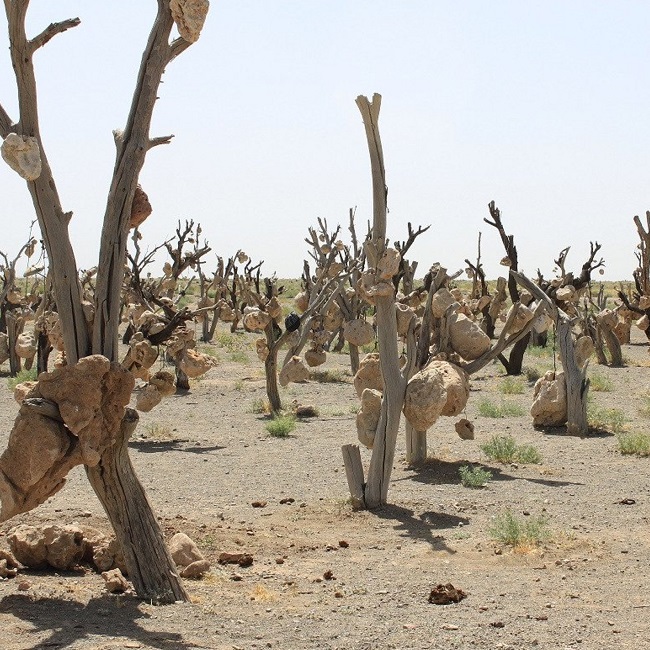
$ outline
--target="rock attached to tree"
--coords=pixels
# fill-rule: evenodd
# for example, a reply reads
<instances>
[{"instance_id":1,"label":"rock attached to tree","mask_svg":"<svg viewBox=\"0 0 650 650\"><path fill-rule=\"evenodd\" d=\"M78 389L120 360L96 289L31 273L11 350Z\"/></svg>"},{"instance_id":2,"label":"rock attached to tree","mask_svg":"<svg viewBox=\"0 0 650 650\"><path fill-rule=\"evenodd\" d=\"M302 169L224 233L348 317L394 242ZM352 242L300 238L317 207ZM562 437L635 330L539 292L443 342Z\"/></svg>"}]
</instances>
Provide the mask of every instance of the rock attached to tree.
<instances>
[{"instance_id":1,"label":"rock attached to tree","mask_svg":"<svg viewBox=\"0 0 650 650\"><path fill-rule=\"evenodd\" d=\"M377 390L366 388L361 395L361 407L356 418L357 435L360 442L370 449L373 447L375 435L380 416L381 410L382 393Z\"/></svg>"},{"instance_id":2,"label":"rock attached to tree","mask_svg":"<svg viewBox=\"0 0 650 650\"><path fill-rule=\"evenodd\" d=\"M34 181L39 178L42 170L42 165L39 145L37 139L31 136L22 136L15 133L9 133L0 147L0 152L6 163L24 179L28 181Z\"/></svg>"},{"instance_id":3,"label":"rock attached to tree","mask_svg":"<svg viewBox=\"0 0 650 650\"><path fill-rule=\"evenodd\" d=\"M374 340L374 329L370 323L362 319L354 319L345 323L343 331L343 335L346 341L353 345L360 346L366 345L370 343Z\"/></svg>"},{"instance_id":4,"label":"rock attached to tree","mask_svg":"<svg viewBox=\"0 0 650 650\"><path fill-rule=\"evenodd\" d=\"M563 426L567 421L567 411L566 388L564 373L549 371L535 383L533 401L530 412L533 417L533 425L538 426Z\"/></svg>"},{"instance_id":5,"label":"rock attached to tree","mask_svg":"<svg viewBox=\"0 0 650 650\"><path fill-rule=\"evenodd\" d=\"M447 394L442 373L435 367L428 366L414 375L407 384L403 408L404 416L416 431L423 432L428 430L437 420L445 407L447 400Z\"/></svg>"},{"instance_id":6,"label":"rock attached to tree","mask_svg":"<svg viewBox=\"0 0 650 650\"><path fill-rule=\"evenodd\" d=\"M298 383L307 381L309 378L309 371L299 356L293 356L283 367L279 375L279 382L281 386L286 387L289 383L294 382Z\"/></svg>"},{"instance_id":7,"label":"rock attached to tree","mask_svg":"<svg viewBox=\"0 0 650 650\"><path fill-rule=\"evenodd\" d=\"M381 372L380 364L379 353L368 353L361 361L357 372L354 378L354 384L358 397L362 396L364 389L369 388L382 392L384 388L383 379Z\"/></svg>"},{"instance_id":8,"label":"rock attached to tree","mask_svg":"<svg viewBox=\"0 0 650 650\"><path fill-rule=\"evenodd\" d=\"M451 317L450 332L451 346L464 360L472 360L476 359L489 350L491 343L489 336L483 331L477 323L473 321L463 314L457 314Z\"/></svg>"}]
</instances>

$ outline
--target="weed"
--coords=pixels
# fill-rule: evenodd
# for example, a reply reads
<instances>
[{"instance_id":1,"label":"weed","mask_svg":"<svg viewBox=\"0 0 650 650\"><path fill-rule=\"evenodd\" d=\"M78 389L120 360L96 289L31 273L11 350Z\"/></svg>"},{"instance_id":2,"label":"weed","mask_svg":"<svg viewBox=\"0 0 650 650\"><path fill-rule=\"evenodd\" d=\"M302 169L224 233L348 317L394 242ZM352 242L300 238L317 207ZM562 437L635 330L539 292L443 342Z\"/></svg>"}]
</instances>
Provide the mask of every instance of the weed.
<instances>
[{"instance_id":1,"label":"weed","mask_svg":"<svg viewBox=\"0 0 650 650\"><path fill-rule=\"evenodd\" d=\"M478 411L480 416L494 418L502 418L511 416L516 417L524 415L525 412L523 408L515 404L503 401L499 404L495 404L489 400L485 399L478 404Z\"/></svg>"},{"instance_id":2,"label":"weed","mask_svg":"<svg viewBox=\"0 0 650 650\"><path fill-rule=\"evenodd\" d=\"M258 398L251 403L250 408L250 412L256 414L269 414L271 411L271 407L268 399Z\"/></svg>"},{"instance_id":3,"label":"weed","mask_svg":"<svg viewBox=\"0 0 650 650\"><path fill-rule=\"evenodd\" d=\"M322 383L338 383L345 382L345 376L341 370L333 369L327 369L325 370L319 370L311 371L310 375L310 379Z\"/></svg>"},{"instance_id":4,"label":"weed","mask_svg":"<svg viewBox=\"0 0 650 650\"><path fill-rule=\"evenodd\" d=\"M235 363L239 363L248 364L249 358L246 352L239 350L235 350L229 353L229 359Z\"/></svg>"},{"instance_id":5,"label":"weed","mask_svg":"<svg viewBox=\"0 0 650 650\"><path fill-rule=\"evenodd\" d=\"M480 446L481 451L490 458L498 462L504 463L519 462L525 464L536 464L540 463L542 459L541 455L537 449L530 445L518 445L512 436L496 435L491 438L488 442Z\"/></svg>"},{"instance_id":6,"label":"weed","mask_svg":"<svg viewBox=\"0 0 650 650\"><path fill-rule=\"evenodd\" d=\"M19 371L15 377L10 377L7 379L8 389L13 390L19 384L28 381L36 381L37 377L37 372L35 366L29 370L24 369Z\"/></svg>"},{"instance_id":7,"label":"weed","mask_svg":"<svg viewBox=\"0 0 650 650\"><path fill-rule=\"evenodd\" d=\"M244 383L241 379L236 381L235 380L233 387L234 390L240 392L244 390Z\"/></svg>"},{"instance_id":8,"label":"weed","mask_svg":"<svg viewBox=\"0 0 650 650\"><path fill-rule=\"evenodd\" d=\"M650 456L650 434L636 432L632 433L618 434L617 436L619 453L626 455L635 455L641 457L646 457Z\"/></svg>"},{"instance_id":9,"label":"weed","mask_svg":"<svg viewBox=\"0 0 650 650\"><path fill-rule=\"evenodd\" d=\"M596 392L609 392L613 390L613 381L604 375L597 373L590 376L590 389Z\"/></svg>"},{"instance_id":10,"label":"weed","mask_svg":"<svg viewBox=\"0 0 650 650\"><path fill-rule=\"evenodd\" d=\"M506 376L499 386L499 391L503 394L524 394L524 385L522 381L511 376Z\"/></svg>"},{"instance_id":11,"label":"weed","mask_svg":"<svg viewBox=\"0 0 650 650\"><path fill-rule=\"evenodd\" d=\"M519 445L516 450L515 459L518 462L525 464L537 464L541 463L542 457L540 452L532 445Z\"/></svg>"},{"instance_id":12,"label":"weed","mask_svg":"<svg viewBox=\"0 0 650 650\"><path fill-rule=\"evenodd\" d=\"M650 418L650 396L646 395L643 399L644 401L644 405L638 409L640 415L646 418Z\"/></svg>"},{"instance_id":13,"label":"weed","mask_svg":"<svg viewBox=\"0 0 650 650\"><path fill-rule=\"evenodd\" d=\"M531 356L539 358L542 357L547 357L551 356L553 351L551 347L547 345L546 347L536 346L530 346L526 349L526 353Z\"/></svg>"},{"instance_id":14,"label":"weed","mask_svg":"<svg viewBox=\"0 0 650 650\"><path fill-rule=\"evenodd\" d=\"M506 512L497 515L489 529L489 533L492 538L502 543L518 548L534 547L549 539L548 522L546 518L542 516L536 517L527 517L523 519L516 516L509 510L504 511Z\"/></svg>"},{"instance_id":15,"label":"weed","mask_svg":"<svg viewBox=\"0 0 650 650\"><path fill-rule=\"evenodd\" d=\"M148 423L145 428L145 437L150 439L159 441L164 440L171 440L174 436L172 431L169 426L154 422L152 423Z\"/></svg>"},{"instance_id":16,"label":"weed","mask_svg":"<svg viewBox=\"0 0 650 650\"><path fill-rule=\"evenodd\" d=\"M523 373L525 374L526 378L529 383L534 383L542 377L542 372L538 368L531 366L527 366L523 368Z\"/></svg>"},{"instance_id":17,"label":"weed","mask_svg":"<svg viewBox=\"0 0 650 650\"><path fill-rule=\"evenodd\" d=\"M266 424L266 429L272 437L287 437L291 431L295 430L296 422L294 415L277 415Z\"/></svg>"},{"instance_id":18,"label":"weed","mask_svg":"<svg viewBox=\"0 0 650 650\"><path fill-rule=\"evenodd\" d=\"M459 467L459 475L463 486L471 488L479 488L483 487L491 480L492 476L491 472L480 467L472 467L468 465Z\"/></svg>"},{"instance_id":19,"label":"weed","mask_svg":"<svg viewBox=\"0 0 650 650\"><path fill-rule=\"evenodd\" d=\"M603 407L593 404L589 404L587 408L587 416L590 428L598 429L615 433L623 432L627 419L624 412L619 409Z\"/></svg>"}]
</instances>

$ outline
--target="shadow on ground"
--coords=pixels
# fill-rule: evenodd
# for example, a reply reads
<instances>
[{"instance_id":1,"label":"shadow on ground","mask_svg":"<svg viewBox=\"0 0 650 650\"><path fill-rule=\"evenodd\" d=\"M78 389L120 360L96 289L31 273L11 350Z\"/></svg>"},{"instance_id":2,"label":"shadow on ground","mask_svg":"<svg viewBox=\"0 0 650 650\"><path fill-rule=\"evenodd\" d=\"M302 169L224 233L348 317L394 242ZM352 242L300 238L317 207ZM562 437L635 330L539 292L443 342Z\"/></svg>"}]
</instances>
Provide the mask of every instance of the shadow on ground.
<instances>
[{"instance_id":1,"label":"shadow on ground","mask_svg":"<svg viewBox=\"0 0 650 650\"><path fill-rule=\"evenodd\" d=\"M114 641L117 636L162 650L180 650L198 647L194 643L184 642L180 634L169 632L151 632L140 626L138 619L148 618L147 614L139 610L137 600L129 597L104 597L92 599L86 604L55 598L42 598L32 599L29 595L13 594L0 599L0 612L9 614L31 625L36 633L40 632L47 635L42 641L33 646L33 650L43 650L47 648L66 648L79 641L105 636Z\"/></svg>"}]
</instances>

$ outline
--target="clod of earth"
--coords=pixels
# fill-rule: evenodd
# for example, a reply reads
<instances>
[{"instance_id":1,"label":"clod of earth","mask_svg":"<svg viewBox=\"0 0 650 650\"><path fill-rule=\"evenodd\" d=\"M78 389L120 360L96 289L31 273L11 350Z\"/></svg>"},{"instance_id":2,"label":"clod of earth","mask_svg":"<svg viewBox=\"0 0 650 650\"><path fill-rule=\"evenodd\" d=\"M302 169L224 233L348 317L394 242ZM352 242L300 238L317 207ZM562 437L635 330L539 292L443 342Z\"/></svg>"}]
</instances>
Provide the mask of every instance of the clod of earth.
<instances>
[{"instance_id":1,"label":"clod of earth","mask_svg":"<svg viewBox=\"0 0 650 650\"><path fill-rule=\"evenodd\" d=\"M459 603L468 596L462 589L454 587L450 582L446 584L440 584L433 588L430 593L428 599L429 603L437 605L445 605L453 603Z\"/></svg>"}]
</instances>

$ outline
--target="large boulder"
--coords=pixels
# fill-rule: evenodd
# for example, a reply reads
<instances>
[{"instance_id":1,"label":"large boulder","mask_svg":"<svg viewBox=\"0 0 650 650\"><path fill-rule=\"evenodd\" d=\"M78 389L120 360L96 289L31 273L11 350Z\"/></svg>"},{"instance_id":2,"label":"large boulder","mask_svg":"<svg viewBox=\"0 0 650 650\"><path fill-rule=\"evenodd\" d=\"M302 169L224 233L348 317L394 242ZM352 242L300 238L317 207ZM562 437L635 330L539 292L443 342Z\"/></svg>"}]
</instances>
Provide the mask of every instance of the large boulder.
<instances>
[{"instance_id":1,"label":"large boulder","mask_svg":"<svg viewBox=\"0 0 650 650\"><path fill-rule=\"evenodd\" d=\"M564 373L549 371L535 383L533 401L530 412L533 417L533 425L538 426L561 426L566 423L568 415L567 411L566 388Z\"/></svg>"},{"instance_id":2,"label":"large boulder","mask_svg":"<svg viewBox=\"0 0 650 650\"><path fill-rule=\"evenodd\" d=\"M435 367L429 366L412 376L407 385L403 409L404 416L416 431L426 431L434 424L442 413L447 401L447 392L444 385L443 374Z\"/></svg>"},{"instance_id":3,"label":"large boulder","mask_svg":"<svg viewBox=\"0 0 650 650\"><path fill-rule=\"evenodd\" d=\"M465 360L472 360L476 359L489 350L491 343L489 336L483 331L477 323L473 321L463 314L456 314L451 321L450 328L451 347Z\"/></svg>"},{"instance_id":4,"label":"large boulder","mask_svg":"<svg viewBox=\"0 0 650 650\"><path fill-rule=\"evenodd\" d=\"M205 559L195 542L187 535L179 532L172 537L169 543L169 551L176 565L186 567L194 562Z\"/></svg>"}]
</instances>

